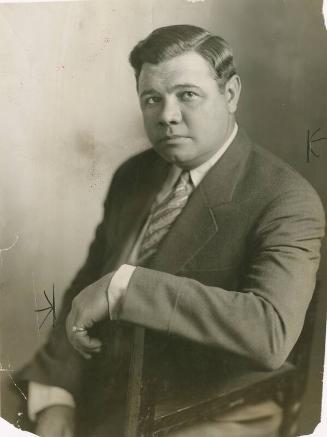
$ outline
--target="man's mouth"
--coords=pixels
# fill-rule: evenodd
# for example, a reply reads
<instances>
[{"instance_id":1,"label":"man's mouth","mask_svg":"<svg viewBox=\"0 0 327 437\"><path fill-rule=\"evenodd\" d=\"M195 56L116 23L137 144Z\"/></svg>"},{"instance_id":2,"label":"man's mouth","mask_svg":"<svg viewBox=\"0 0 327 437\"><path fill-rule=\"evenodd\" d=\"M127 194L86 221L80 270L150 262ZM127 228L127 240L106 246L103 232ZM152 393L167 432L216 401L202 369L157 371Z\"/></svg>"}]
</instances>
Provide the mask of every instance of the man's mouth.
<instances>
[{"instance_id":1,"label":"man's mouth","mask_svg":"<svg viewBox=\"0 0 327 437\"><path fill-rule=\"evenodd\" d=\"M188 139L189 137L182 135L167 135L159 139L158 143L167 142L173 142L177 140L177 141L183 139Z\"/></svg>"}]
</instances>

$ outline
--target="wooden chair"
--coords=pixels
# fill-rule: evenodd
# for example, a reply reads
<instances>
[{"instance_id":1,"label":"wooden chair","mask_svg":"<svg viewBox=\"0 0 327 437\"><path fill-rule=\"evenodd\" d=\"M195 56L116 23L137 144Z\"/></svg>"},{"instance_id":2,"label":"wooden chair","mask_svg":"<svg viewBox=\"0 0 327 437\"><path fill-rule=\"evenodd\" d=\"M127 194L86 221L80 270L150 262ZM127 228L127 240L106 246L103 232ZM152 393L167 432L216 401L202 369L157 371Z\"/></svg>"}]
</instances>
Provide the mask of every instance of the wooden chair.
<instances>
[{"instance_id":1,"label":"wooden chair","mask_svg":"<svg viewBox=\"0 0 327 437\"><path fill-rule=\"evenodd\" d=\"M319 297L319 287L317 287L307 312L304 326L300 337L287 361L280 369L269 372L258 372L251 374L238 375L225 382L196 391L190 391L186 394L182 394L168 405L163 402L156 404L154 398L154 393L156 389L155 381L148 377L144 349L145 329L140 327L133 328L127 401L127 414L125 424L125 437L144 437L165 435L169 430L177 429L182 426L203 420L211 415L227 411L232 408L253 401L257 401L274 398L283 407L283 419L280 432L280 437L292 437L296 435L297 429L297 421L301 406L301 399L306 386L316 310Z\"/></svg>"}]
</instances>

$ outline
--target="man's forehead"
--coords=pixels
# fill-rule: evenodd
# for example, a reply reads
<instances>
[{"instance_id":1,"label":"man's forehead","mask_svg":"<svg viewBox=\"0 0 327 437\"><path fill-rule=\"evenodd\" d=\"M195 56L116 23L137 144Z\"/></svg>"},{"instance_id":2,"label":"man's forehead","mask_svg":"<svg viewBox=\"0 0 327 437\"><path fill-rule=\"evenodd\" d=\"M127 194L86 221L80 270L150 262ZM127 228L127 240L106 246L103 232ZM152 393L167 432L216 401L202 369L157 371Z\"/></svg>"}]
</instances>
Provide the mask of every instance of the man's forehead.
<instances>
[{"instance_id":1,"label":"man's forehead","mask_svg":"<svg viewBox=\"0 0 327 437\"><path fill-rule=\"evenodd\" d=\"M157 64L144 63L139 77L138 89L140 94L149 89L165 87L166 88L186 84L198 86L211 79L214 83L214 76L208 63L202 56L195 52L187 52L187 53L180 55L174 57Z\"/></svg>"}]
</instances>

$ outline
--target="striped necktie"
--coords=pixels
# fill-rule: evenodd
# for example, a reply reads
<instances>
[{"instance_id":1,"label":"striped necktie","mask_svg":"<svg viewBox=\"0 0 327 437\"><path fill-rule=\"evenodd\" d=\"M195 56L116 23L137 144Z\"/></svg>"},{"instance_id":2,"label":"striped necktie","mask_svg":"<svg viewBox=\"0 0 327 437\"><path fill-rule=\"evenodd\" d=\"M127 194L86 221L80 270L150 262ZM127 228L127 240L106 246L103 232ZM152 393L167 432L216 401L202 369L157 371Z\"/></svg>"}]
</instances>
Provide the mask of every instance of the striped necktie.
<instances>
[{"instance_id":1,"label":"striped necktie","mask_svg":"<svg viewBox=\"0 0 327 437\"><path fill-rule=\"evenodd\" d=\"M142 265L152 257L156 252L160 243L168 232L174 222L181 212L187 202L189 196L194 188L188 171L183 171L179 177L171 192L160 203L154 202L150 212L150 216L149 223L142 241L138 257L138 265Z\"/></svg>"}]
</instances>

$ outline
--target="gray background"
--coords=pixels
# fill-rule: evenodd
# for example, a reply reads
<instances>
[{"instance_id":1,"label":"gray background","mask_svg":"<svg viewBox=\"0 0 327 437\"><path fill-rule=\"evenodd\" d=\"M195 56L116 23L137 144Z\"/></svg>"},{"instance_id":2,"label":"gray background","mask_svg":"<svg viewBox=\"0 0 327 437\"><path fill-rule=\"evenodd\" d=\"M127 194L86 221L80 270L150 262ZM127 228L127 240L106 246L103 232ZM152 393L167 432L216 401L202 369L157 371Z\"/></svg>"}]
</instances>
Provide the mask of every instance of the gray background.
<instances>
[{"instance_id":1,"label":"gray background","mask_svg":"<svg viewBox=\"0 0 327 437\"><path fill-rule=\"evenodd\" d=\"M5 369L16 369L29 359L44 340L51 327L50 319L39 329L43 316L37 317L33 310L47 306L42 290L50 294L54 283L58 304L65 288L83 261L96 224L101 217L101 204L113 171L125 158L147 146L141 122L133 75L127 61L128 53L135 43L156 27L176 23L188 23L202 26L225 37L234 48L236 61L243 84L238 121L255 140L291 164L311 182L327 206L326 168L327 158L327 142L315 143L320 156L306 163L306 131L321 128L321 136L327 136L327 32L323 24L321 0L208 0L194 3L186 0L112 0L102 1L0 5L0 190L0 249L13 248L0 252L0 276L1 366ZM319 418L326 302L322 302L318 319L311 363L310 377L302 418L302 434L310 432ZM1 415L15 423L16 398L8 390L9 372L1 372ZM320 275L325 289L327 285L326 243Z\"/></svg>"}]
</instances>

